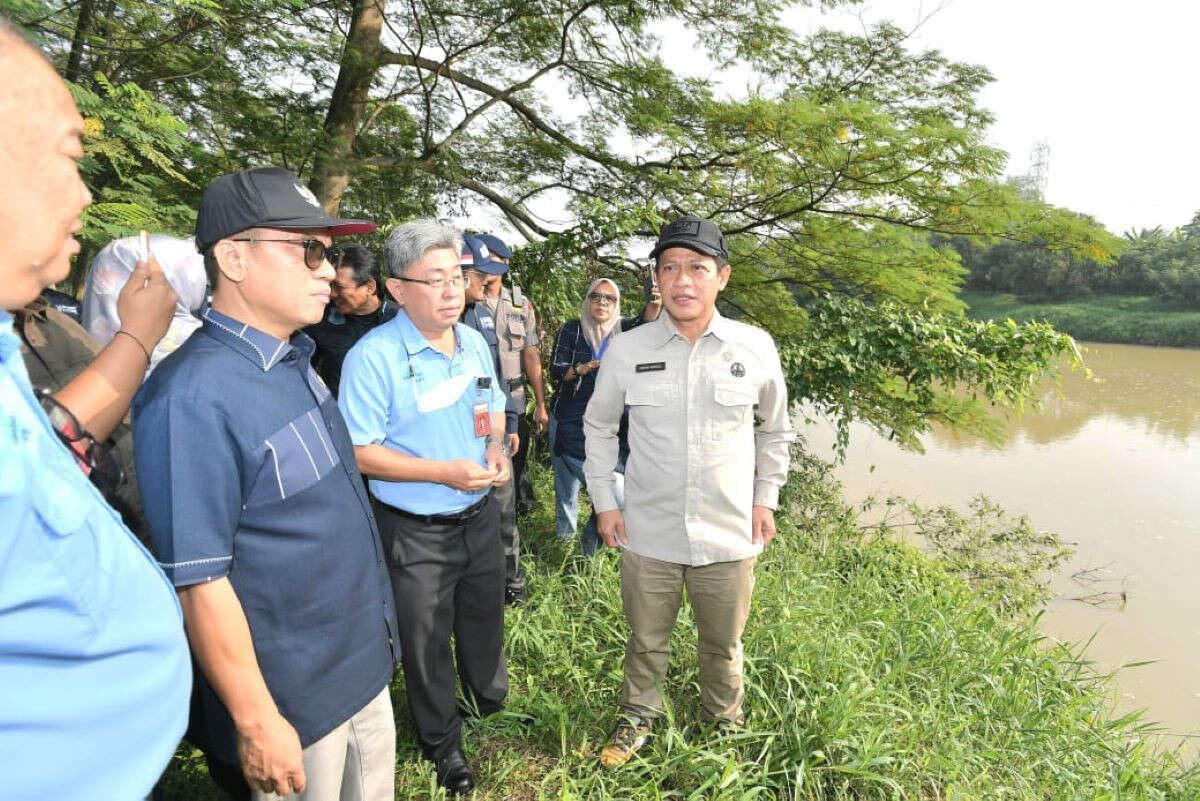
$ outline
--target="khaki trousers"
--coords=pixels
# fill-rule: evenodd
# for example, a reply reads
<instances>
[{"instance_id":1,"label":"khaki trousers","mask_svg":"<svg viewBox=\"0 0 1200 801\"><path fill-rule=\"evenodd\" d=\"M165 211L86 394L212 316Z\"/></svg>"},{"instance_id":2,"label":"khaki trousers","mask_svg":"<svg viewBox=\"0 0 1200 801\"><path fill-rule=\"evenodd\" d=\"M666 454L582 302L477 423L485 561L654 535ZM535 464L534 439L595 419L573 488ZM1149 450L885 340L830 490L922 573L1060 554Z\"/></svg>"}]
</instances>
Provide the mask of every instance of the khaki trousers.
<instances>
[{"instance_id":1,"label":"khaki trousers","mask_svg":"<svg viewBox=\"0 0 1200 801\"><path fill-rule=\"evenodd\" d=\"M395 727L389 690L385 687L374 699L353 716L316 742L303 749L302 757L307 783L304 793L283 795L252 791L252 801L278 801L282 799L304 801L393 801L395 794Z\"/></svg>"},{"instance_id":2,"label":"khaki trousers","mask_svg":"<svg viewBox=\"0 0 1200 801\"><path fill-rule=\"evenodd\" d=\"M670 641L685 586L697 622L699 671L703 719L740 720L744 695L741 640L751 603L756 558L694 566L659 561L624 550L621 556L622 596L625 614L631 629L624 662L624 680L620 703L622 710L645 717L658 717L664 713L661 692L670 656Z\"/></svg>"}]
</instances>

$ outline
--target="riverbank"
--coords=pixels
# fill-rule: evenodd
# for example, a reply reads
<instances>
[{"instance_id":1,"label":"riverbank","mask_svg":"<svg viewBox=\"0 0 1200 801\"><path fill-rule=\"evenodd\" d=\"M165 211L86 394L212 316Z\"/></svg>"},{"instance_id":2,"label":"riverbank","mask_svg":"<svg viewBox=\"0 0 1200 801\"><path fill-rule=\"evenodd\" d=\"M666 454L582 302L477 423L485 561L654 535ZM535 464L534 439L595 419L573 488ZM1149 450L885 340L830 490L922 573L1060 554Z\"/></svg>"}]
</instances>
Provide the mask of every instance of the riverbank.
<instances>
[{"instance_id":1,"label":"riverbank","mask_svg":"<svg viewBox=\"0 0 1200 801\"><path fill-rule=\"evenodd\" d=\"M507 648L512 690L509 713L467 727L465 742L480 783L476 799L845 799L963 799L1200 798L1200 773L1154 753L1137 719L1110 719L1108 682L1094 677L1080 660L1041 637L1032 621L1008 622L946 568L911 547L864 532L827 473L813 466L794 474L781 508L779 537L758 564L755 605L745 636L748 725L746 732L716 740L694 727L698 706L694 627L678 626L668 690L673 717L639 759L619 771L601 772L595 760L613 723L625 636L614 552L580 564L553 536L552 496L545 470L538 470L539 506L523 532L530 548L531 600L507 616ZM399 722L396 798L439 798L407 723L402 680L392 689ZM215 799L201 763L190 749L181 749L162 786L164 799Z\"/></svg>"},{"instance_id":2,"label":"riverbank","mask_svg":"<svg viewBox=\"0 0 1200 801\"><path fill-rule=\"evenodd\" d=\"M1200 347L1200 310L1183 308L1155 296L1096 295L1066 301L1050 302L1028 302L1011 293L962 292L960 297L967 304L969 317L981 320L1011 318L1019 322L1034 320L1048 321L1057 329L1078 339L1087 341L1184 347Z\"/></svg>"}]
</instances>

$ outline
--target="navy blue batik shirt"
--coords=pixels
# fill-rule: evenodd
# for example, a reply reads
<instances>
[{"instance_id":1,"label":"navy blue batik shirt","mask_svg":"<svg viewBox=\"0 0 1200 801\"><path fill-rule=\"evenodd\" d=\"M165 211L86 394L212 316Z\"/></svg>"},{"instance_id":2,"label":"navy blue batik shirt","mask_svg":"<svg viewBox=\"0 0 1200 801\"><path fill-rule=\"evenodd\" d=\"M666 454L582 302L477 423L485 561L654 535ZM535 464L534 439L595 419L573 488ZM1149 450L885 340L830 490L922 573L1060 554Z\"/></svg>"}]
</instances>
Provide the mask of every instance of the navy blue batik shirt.
<instances>
[{"instance_id":1,"label":"navy blue batik shirt","mask_svg":"<svg viewBox=\"0 0 1200 801\"><path fill-rule=\"evenodd\" d=\"M296 728L303 747L312 744L361 709L390 682L396 657L392 640L396 617L379 538L345 425L335 400L310 365L314 342L301 333L284 342L209 308L202 327L161 363L140 390L133 405L135 454L146 517L158 562L177 588L228 577L245 612L262 675L282 715ZM215 758L237 765L236 740L232 719L199 669L188 738Z\"/></svg>"}]
</instances>

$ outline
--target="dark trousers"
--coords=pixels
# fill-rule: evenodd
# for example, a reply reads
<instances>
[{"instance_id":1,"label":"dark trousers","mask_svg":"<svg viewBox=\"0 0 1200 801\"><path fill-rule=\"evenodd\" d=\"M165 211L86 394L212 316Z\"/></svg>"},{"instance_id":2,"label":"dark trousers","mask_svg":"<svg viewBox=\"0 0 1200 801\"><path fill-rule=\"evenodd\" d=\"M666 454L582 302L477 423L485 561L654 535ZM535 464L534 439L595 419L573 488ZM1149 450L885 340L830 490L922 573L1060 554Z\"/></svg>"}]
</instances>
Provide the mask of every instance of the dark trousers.
<instances>
[{"instance_id":1,"label":"dark trousers","mask_svg":"<svg viewBox=\"0 0 1200 801\"><path fill-rule=\"evenodd\" d=\"M532 432L527 414L521 414L518 418L519 447L517 453L512 455L512 470L514 478L516 498L515 503L517 513L523 516L530 514L533 509L535 501L532 484L527 469L527 460L532 441Z\"/></svg>"},{"instance_id":2,"label":"dark trousers","mask_svg":"<svg viewBox=\"0 0 1200 801\"><path fill-rule=\"evenodd\" d=\"M526 583L525 576L520 563L520 536L517 520L516 489L515 478L511 475L508 481L492 490L492 502L498 509L500 533L503 551L505 571L505 587L517 591L524 589Z\"/></svg>"},{"instance_id":3,"label":"dark trousers","mask_svg":"<svg viewBox=\"0 0 1200 801\"><path fill-rule=\"evenodd\" d=\"M436 761L461 745L461 718L455 695L455 660L465 696L485 714L500 709L507 694L508 682L503 653L504 617L504 565L499 530L499 507L490 496L478 515L467 523L449 524L412 520L383 503L376 504L377 521L387 555L396 606L408 703L425 757ZM455 652L451 653L450 636L454 634Z\"/></svg>"}]
</instances>

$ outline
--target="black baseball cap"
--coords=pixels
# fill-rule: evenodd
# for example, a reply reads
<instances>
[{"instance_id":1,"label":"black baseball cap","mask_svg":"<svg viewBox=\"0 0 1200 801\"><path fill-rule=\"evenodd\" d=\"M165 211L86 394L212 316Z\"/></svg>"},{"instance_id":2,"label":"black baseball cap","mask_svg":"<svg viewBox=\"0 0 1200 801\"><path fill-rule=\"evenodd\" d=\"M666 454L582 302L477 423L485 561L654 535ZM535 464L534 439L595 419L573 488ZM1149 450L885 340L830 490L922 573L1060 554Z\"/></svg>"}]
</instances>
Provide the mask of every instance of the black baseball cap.
<instances>
[{"instance_id":1,"label":"black baseball cap","mask_svg":"<svg viewBox=\"0 0 1200 801\"><path fill-rule=\"evenodd\" d=\"M684 247L717 258L722 266L728 262L728 252L725 239L719 228L713 222L691 215L685 215L665 225L661 230L656 245L649 255L654 260L663 250L675 246Z\"/></svg>"},{"instance_id":2,"label":"black baseball cap","mask_svg":"<svg viewBox=\"0 0 1200 801\"><path fill-rule=\"evenodd\" d=\"M292 172L279 168L262 168L241 171L216 177L206 189L202 197L196 224L196 248L202 252L220 240L247 229L262 227L268 228L329 229L333 236L364 234L376 230L376 224L370 221L335 218L326 213L315 196Z\"/></svg>"}]
</instances>

